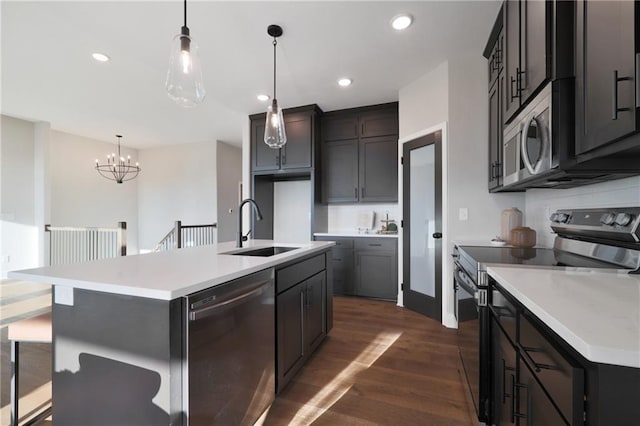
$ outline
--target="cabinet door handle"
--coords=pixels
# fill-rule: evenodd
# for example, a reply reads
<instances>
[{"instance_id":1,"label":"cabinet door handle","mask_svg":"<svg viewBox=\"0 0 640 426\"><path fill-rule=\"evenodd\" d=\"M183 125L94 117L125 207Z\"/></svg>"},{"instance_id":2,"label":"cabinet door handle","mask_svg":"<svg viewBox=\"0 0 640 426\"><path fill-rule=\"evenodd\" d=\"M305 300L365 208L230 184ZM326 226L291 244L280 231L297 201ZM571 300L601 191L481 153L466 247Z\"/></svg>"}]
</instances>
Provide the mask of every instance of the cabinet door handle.
<instances>
[{"instance_id":1,"label":"cabinet door handle","mask_svg":"<svg viewBox=\"0 0 640 426\"><path fill-rule=\"evenodd\" d=\"M514 89L514 85L517 81L515 80L517 79L512 76L510 76L510 96L511 102L512 102L519 97L519 93L517 91L517 87L515 91ZM516 93L514 96L514 92Z\"/></svg>"},{"instance_id":2,"label":"cabinet door handle","mask_svg":"<svg viewBox=\"0 0 640 426\"><path fill-rule=\"evenodd\" d=\"M361 198L362 200L365 196L365 189L363 186L361 189Z\"/></svg>"},{"instance_id":3,"label":"cabinet door handle","mask_svg":"<svg viewBox=\"0 0 640 426\"><path fill-rule=\"evenodd\" d=\"M365 133L365 125L364 121L361 125L361 135L364 135Z\"/></svg>"},{"instance_id":4,"label":"cabinet door handle","mask_svg":"<svg viewBox=\"0 0 640 426\"><path fill-rule=\"evenodd\" d=\"M502 167L502 163L498 162L496 162L496 178L498 178L502 176L502 172L501 167Z\"/></svg>"},{"instance_id":5,"label":"cabinet door handle","mask_svg":"<svg viewBox=\"0 0 640 426\"><path fill-rule=\"evenodd\" d=\"M286 164L286 147L284 147L281 149L281 153L282 163L283 165Z\"/></svg>"},{"instance_id":6,"label":"cabinet door handle","mask_svg":"<svg viewBox=\"0 0 640 426\"><path fill-rule=\"evenodd\" d=\"M301 325L301 349L300 351L303 356L305 354L304 345L304 331L305 323L304 325L305 307L305 296L304 291L303 289L300 293L300 303Z\"/></svg>"},{"instance_id":7,"label":"cabinet door handle","mask_svg":"<svg viewBox=\"0 0 640 426\"><path fill-rule=\"evenodd\" d=\"M618 77L618 70L613 70L612 81L612 120L618 120L618 112L627 111L631 108L618 108L618 83L621 81L627 81L633 79L630 77Z\"/></svg>"},{"instance_id":8,"label":"cabinet door handle","mask_svg":"<svg viewBox=\"0 0 640 426\"><path fill-rule=\"evenodd\" d=\"M497 163L493 162L490 164L489 179L491 181L493 181L494 180L496 176L495 175L495 168L496 164Z\"/></svg>"},{"instance_id":9,"label":"cabinet door handle","mask_svg":"<svg viewBox=\"0 0 640 426\"><path fill-rule=\"evenodd\" d=\"M640 108L640 53L637 53L635 57L636 61L635 62L635 70L636 70L635 74L636 104L636 108Z\"/></svg>"},{"instance_id":10,"label":"cabinet door handle","mask_svg":"<svg viewBox=\"0 0 640 426\"><path fill-rule=\"evenodd\" d=\"M358 197L358 188L356 188L358 187L354 188L354 197L357 201Z\"/></svg>"},{"instance_id":11,"label":"cabinet door handle","mask_svg":"<svg viewBox=\"0 0 640 426\"><path fill-rule=\"evenodd\" d=\"M511 376L510 374L511 380L511 387L510 385L511 393L511 402L510 419L511 423L515 423L516 405L515 388L516 390L515 376L513 373Z\"/></svg>"},{"instance_id":12,"label":"cabinet door handle","mask_svg":"<svg viewBox=\"0 0 640 426\"><path fill-rule=\"evenodd\" d=\"M443 235L439 232L436 232L432 234L432 237L435 239L441 239Z\"/></svg>"},{"instance_id":13,"label":"cabinet door handle","mask_svg":"<svg viewBox=\"0 0 640 426\"><path fill-rule=\"evenodd\" d=\"M383 245L381 244L375 243L377 244L372 243L367 245L374 247L379 247Z\"/></svg>"}]
</instances>

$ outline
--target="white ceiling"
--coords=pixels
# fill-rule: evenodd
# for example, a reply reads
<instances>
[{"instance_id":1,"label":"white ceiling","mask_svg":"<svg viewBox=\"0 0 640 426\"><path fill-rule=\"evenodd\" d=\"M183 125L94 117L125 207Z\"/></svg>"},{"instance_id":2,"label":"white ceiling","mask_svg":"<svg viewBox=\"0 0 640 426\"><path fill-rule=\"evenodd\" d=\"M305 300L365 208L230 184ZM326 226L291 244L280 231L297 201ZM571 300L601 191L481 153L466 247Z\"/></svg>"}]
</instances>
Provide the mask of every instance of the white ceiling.
<instances>
[{"instance_id":1,"label":"white ceiling","mask_svg":"<svg viewBox=\"0 0 640 426\"><path fill-rule=\"evenodd\" d=\"M267 25L276 23L285 31L278 44L278 100L284 108L316 103L325 111L398 100L398 90L454 55L469 53L481 54L499 7L498 1L388 2L238 2L188 1L188 23L192 36L199 45L207 95L204 103L193 109L182 109L168 99L164 85L171 41L182 25L182 1L149 1L15 2L2 0L1 5L2 113L24 119L49 121L52 128L105 141L115 140L114 133L124 134L123 144L139 148L162 145L219 140L240 145L243 121L248 114L264 111L267 105L255 99L258 93L272 94L272 40L266 33ZM404 10L414 14L414 24L403 32L394 31L389 24L391 17ZM99 51L112 57L109 63L97 63L90 54ZM336 79L343 76L351 77L355 83L346 89L337 86Z\"/></svg>"}]
</instances>

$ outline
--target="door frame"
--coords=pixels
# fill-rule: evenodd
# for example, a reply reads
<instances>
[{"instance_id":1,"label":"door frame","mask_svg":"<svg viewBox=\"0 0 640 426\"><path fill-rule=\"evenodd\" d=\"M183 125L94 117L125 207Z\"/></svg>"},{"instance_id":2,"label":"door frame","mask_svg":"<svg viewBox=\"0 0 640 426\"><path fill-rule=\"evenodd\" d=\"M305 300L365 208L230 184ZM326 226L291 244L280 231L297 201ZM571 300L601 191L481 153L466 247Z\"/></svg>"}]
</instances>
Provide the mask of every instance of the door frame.
<instances>
[{"instance_id":1,"label":"door frame","mask_svg":"<svg viewBox=\"0 0 640 426\"><path fill-rule=\"evenodd\" d=\"M448 188L448 123L445 121L398 139L398 158L400 163L403 153L403 145L416 139L438 131L442 133L441 144L441 167L442 223L442 238L441 261L442 269L441 273L442 323L445 327L456 328L457 324L453 309L454 297L453 284L445 285L453 282L452 273L452 264L449 254L452 248L449 233L448 206L449 201ZM404 239L403 235L404 231L400 226L398 234L398 306L404 307L404 301L402 287L404 270L404 255L403 251ZM403 168L399 163L398 172L398 202L401 213L401 217L404 216L403 206L404 202L403 195Z\"/></svg>"}]
</instances>

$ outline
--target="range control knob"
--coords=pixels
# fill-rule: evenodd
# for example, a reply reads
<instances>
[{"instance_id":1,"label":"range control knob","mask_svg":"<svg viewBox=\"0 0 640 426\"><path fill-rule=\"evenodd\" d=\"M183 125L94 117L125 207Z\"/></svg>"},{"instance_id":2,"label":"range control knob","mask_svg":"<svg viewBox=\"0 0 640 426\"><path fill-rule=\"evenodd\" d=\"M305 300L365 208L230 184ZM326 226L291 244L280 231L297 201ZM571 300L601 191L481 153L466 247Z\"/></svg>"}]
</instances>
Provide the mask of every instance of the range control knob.
<instances>
[{"instance_id":1,"label":"range control knob","mask_svg":"<svg viewBox=\"0 0 640 426\"><path fill-rule=\"evenodd\" d=\"M606 213L602 215L600 219L600 222L605 225L613 225L615 220L615 215L612 213Z\"/></svg>"},{"instance_id":2,"label":"range control knob","mask_svg":"<svg viewBox=\"0 0 640 426\"><path fill-rule=\"evenodd\" d=\"M562 223L566 223L569 219L570 217L568 214L564 213L558 213L556 217L556 222Z\"/></svg>"},{"instance_id":3,"label":"range control knob","mask_svg":"<svg viewBox=\"0 0 640 426\"><path fill-rule=\"evenodd\" d=\"M630 214L626 213L618 213L615 218L615 223L620 226L627 226L632 221L632 217Z\"/></svg>"}]
</instances>

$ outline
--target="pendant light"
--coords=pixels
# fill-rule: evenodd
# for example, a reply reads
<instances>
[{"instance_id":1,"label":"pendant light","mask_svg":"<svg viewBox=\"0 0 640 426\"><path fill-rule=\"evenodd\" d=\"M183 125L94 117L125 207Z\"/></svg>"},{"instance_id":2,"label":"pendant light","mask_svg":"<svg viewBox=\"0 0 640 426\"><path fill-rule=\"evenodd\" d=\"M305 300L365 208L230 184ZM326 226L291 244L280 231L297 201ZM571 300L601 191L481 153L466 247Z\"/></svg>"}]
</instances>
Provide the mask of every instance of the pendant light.
<instances>
[{"instance_id":1,"label":"pendant light","mask_svg":"<svg viewBox=\"0 0 640 426\"><path fill-rule=\"evenodd\" d=\"M269 25L267 32L273 39L273 99L271 105L267 108L266 122L264 136L264 141L270 148L277 149L281 148L286 144L287 140L282 110L278 105L276 94L276 54L277 38L283 34L282 28L277 25Z\"/></svg>"},{"instance_id":2,"label":"pendant light","mask_svg":"<svg viewBox=\"0 0 640 426\"><path fill-rule=\"evenodd\" d=\"M193 107L201 103L206 95L202 75L202 70L197 45L190 35L189 29L187 26L187 1L184 0L184 24L181 28L181 32L174 37L172 44L169 69L167 73L166 84L166 89L169 97L182 107Z\"/></svg>"}]
</instances>

